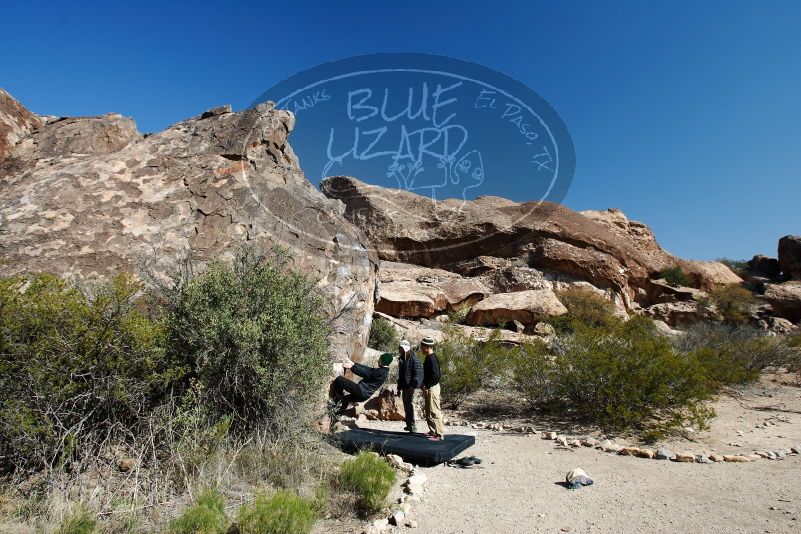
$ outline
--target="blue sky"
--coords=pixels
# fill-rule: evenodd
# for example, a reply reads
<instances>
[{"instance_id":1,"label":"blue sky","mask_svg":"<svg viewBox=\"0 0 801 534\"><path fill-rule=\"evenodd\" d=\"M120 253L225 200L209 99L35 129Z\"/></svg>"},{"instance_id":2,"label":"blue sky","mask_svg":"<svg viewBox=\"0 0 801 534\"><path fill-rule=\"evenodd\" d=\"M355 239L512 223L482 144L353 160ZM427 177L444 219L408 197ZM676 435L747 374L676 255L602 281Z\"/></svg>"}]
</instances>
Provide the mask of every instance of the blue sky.
<instances>
[{"instance_id":1,"label":"blue sky","mask_svg":"<svg viewBox=\"0 0 801 534\"><path fill-rule=\"evenodd\" d=\"M37 114L89 115L115 111L135 118L142 132L154 131L224 102L243 109L268 88L298 71L332 59L372 52L428 52L470 60L504 72L535 90L555 108L569 128L576 148L576 175L564 203L575 209L621 208L629 217L648 223L665 249L685 257L711 259L719 257L748 258L757 253L775 255L779 236L801 233L801 32L800 2L471 2L194 2L17 2L4 4L0 42L0 84Z\"/></svg>"}]
</instances>

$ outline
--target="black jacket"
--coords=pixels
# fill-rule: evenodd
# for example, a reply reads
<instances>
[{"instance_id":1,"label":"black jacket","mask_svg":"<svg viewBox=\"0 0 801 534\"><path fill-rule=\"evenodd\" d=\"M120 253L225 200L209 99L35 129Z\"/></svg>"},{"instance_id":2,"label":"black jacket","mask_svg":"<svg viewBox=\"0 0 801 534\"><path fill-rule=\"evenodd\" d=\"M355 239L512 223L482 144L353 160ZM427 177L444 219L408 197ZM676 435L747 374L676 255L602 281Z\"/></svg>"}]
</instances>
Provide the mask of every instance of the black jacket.
<instances>
[{"instance_id":1,"label":"black jacket","mask_svg":"<svg viewBox=\"0 0 801 534\"><path fill-rule=\"evenodd\" d=\"M398 390L409 389L419 389L423 381L423 369L419 359L413 351L409 351L405 357L398 359L398 382L397 384Z\"/></svg>"},{"instance_id":2,"label":"black jacket","mask_svg":"<svg viewBox=\"0 0 801 534\"><path fill-rule=\"evenodd\" d=\"M430 388L440 383L441 374L439 362L434 353L433 353L425 357L423 365L424 373L423 384L426 388Z\"/></svg>"},{"instance_id":3,"label":"black jacket","mask_svg":"<svg viewBox=\"0 0 801 534\"><path fill-rule=\"evenodd\" d=\"M384 383L388 375L389 367L380 367L376 368L368 367L358 363L354 363L351 371L362 378L358 385L364 398L368 398L374 394Z\"/></svg>"}]
</instances>

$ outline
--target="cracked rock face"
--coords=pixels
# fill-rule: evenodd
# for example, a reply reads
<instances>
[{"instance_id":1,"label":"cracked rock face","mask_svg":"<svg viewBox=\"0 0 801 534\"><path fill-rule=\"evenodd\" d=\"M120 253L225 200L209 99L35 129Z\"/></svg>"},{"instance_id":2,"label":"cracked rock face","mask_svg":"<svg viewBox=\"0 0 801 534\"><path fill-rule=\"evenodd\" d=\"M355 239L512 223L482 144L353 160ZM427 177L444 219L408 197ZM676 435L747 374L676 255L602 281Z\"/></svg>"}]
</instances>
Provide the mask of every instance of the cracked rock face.
<instances>
[{"instance_id":1,"label":"cracked rock face","mask_svg":"<svg viewBox=\"0 0 801 534\"><path fill-rule=\"evenodd\" d=\"M688 261L673 256L662 249L647 226L629 219L619 210L576 212L558 204L546 203L520 203L496 197L480 197L471 201L452 199L437 201L404 190L388 189L366 184L354 178L337 176L322 181L321 190L329 197L345 203L345 216L365 232L382 260L440 268L467 274L485 273L501 267L497 259L516 258L529 267L586 282L622 295L626 309L641 295L647 295L652 281L662 269L678 265L694 278L699 288L706 290L722 285L743 281L724 265L717 262Z\"/></svg>"},{"instance_id":2,"label":"cracked rock face","mask_svg":"<svg viewBox=\"0 0 801 534\"><path fill-rule=\"evenodd\" d=\"M25 108L5 91L0 88L0 162L10 153L12 148L24 137L43 124L43 121Z\"/></svg>"},{"instance_id":3,"label":"cracked rock face","mask_svg":"<svg viewBox=\"0 0 801 534\"><path fill-rule=\"evenodd\" d=\"M293 114L266 105L233 114L228 107L217 108L152 135L140 135L132 119L113 114L96 117L41 120L17 104L6 103L0 96L0 125L19 124L10 136L0 127L0 272L45 271L83 277L106 276L123 271L136 272L141 257L175 259L189 249L197 260L230 259L237 245L248 240L266 249L277 244L289 249L294 266L318 280L327 297L328 315L335 318L332 352L359 359L366 343L373 307L377 259L367 246L363 234L339 214L335 203L325 198L305 179L287 139L294 124ZM3 138L12 146L3 160Z\"/></svg>"}]
</instances>

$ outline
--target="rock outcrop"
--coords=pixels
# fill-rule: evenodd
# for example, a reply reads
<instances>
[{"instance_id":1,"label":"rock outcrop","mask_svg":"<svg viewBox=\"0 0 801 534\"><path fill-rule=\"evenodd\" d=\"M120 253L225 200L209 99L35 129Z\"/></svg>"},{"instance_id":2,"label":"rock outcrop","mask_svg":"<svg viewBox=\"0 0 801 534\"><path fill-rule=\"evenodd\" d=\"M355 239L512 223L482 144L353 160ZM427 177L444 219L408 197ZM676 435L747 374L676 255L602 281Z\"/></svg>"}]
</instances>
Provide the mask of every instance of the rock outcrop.
<instances>
[{"instance_id":1,"label":"rock outcrop","mask_svg":"<svg viewBox=\"0 0 801 534\"><path fill-rule=\"evenodd\" d=\"M361 231L343 218L336 203L324 197L305 179L287 139L294 125L294 115L266 104L235 114L225 105L151 135L141 135L132 120L118 115L41 121L1 92L0 117L0 171L0 274L10 274L25 271L45 271L83 277L104 276L122 271L136 271L141 257L173 259L191 249L196 260L229 259L238 244L248 241L266 249L278 244L290 250L292 266L313 276L327 296L327 312L334 320L333 352L359 358L366 343L374 305L374 292L378 260Z\"/></svg>"},{"instance_id":2,"label":"rock outcrop","mask_svg":"<svg viewBox=\"0 0 801 534\"><path fill-rule=\"evenodd\" d=\"M439 269L429 268L406 264L381 261L379 273L380 287L376 310L396 317L415 318L430 318L449 311L471 306L489 294L490 290L479 280L465 278L455 273Z\"/></svg>"},{"instance_id":3,"label":"rock outcrop","mask_svg":"<svg viewBox=\"0 0 801 534\"><path fill-rule=\"evenodd\" d=\"M564 314L568 311L552 291L546 289L496 294L492 295L474 305L470 310L465 321L469 325L477 326L505 324L517 321L525 325L535 324L544 317Z\"/></svg>"},{"instance_id":4,"label":"rock outcrop","mask_svg":"<svg viewBox=\"0 0 801 534\"><path fill-rule=\"evenodd\" d=\"M388 189L369 185L353 178L339 176L325 179L321 184L322 191L329 197L344 202L346 218L366 233L381 259L449 270L473 275L492 271L491 261L478 262L477 258L515 258L532 268L560 273L621 295L627 309L646 296L650 282L663 268L681 266L701 289L708 290L721 285L742 282L740 278L724 265L716 262L698 262L679 259L662 250L645 224L629 220L618 210L578 213L556 203L519 203L496 197L480 197L472 202L450 199L437 202L404 190Z\"/></svg>"},{"instance_id":5,"label":"rock outcrop","mask_svg":"<svg viewBox=\"0 0 801 534\"><path fill-rule=\"evenodd\" d=\"M42 125L44 121L26 109L17 101L4 90L0 88L0 162L8 156L14 146L25 137Z\"/></svg>"},{"instance_id":6,"label":"rock outcrop","mask_svg":"<svg viewBox=\"0 0 801 534\"><path fill-rule=\"evenodd\" d=\"M779 284L767 284L763 297L772 307L776 315L796 323L801 322L801 281L790 281Z\"/></svg>"},{"instance_id":7,"label":"rock outcrop","mask_svg":"<svg viewBox=\"0 0 801 534\"><path fill-rule=\"evenodd\" d=\"M789 235L781 238L778 245L778 262L783 274L789 278L797 280L801 280L801 236L793 235Z\"/></svg>"}]
</instances>

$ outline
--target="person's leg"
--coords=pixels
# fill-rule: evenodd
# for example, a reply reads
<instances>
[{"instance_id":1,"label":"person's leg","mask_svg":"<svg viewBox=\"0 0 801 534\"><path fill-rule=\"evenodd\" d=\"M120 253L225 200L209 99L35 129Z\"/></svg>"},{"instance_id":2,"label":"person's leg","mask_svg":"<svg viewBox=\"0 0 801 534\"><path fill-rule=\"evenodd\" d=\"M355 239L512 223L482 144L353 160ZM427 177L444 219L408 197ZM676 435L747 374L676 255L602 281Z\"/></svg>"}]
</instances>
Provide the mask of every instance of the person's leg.
<instances>
[{"instance_id":1,"label":"person's leg","mask_svg":"<svg viewBox=\"0 0 801 534\"><path fill-rule=\"evenodd\" d=\"M429 433L436 433L436 427L435 422L433 418L431 403L431 390L429 389L423 393L424 399L424 409L426 421L429 429Z\"/></svg>"},{"instance_id":2,"label":"person's leg","mask_svg":"<svg viewBox=\"0 0 801 534\"><path fill-rule=\"evenodd\" d=\"M441 407L441 389L439 384L429 389L429 400L431 417L433 422L433 427L432 429L438 436L443 437L444 435L444 430L443 415Z\"/></svg>"},{"instance_id":3,"label":"person's leg","mask_svg":"<svg viewBox=\"0 0 801 534\"><path fill-rule=\"evenodd\" d=\"M413 404L415 389L411 388L405 388L402 392L402 397L405 414L405 418L407 430L411 432L416 432L416 428L414 410L414 402Z\"/></svg>"}]
</instances>

